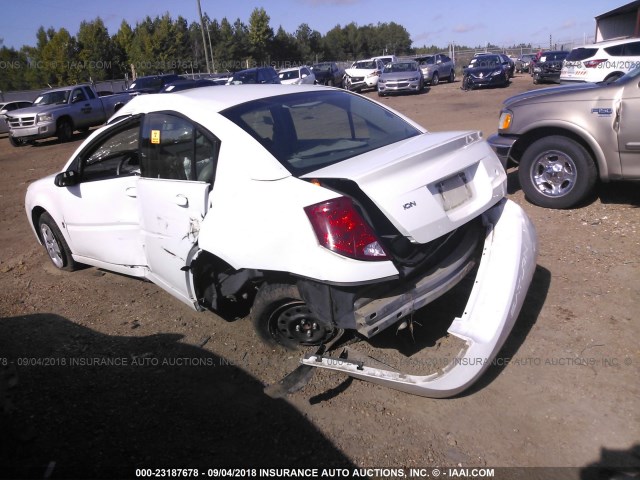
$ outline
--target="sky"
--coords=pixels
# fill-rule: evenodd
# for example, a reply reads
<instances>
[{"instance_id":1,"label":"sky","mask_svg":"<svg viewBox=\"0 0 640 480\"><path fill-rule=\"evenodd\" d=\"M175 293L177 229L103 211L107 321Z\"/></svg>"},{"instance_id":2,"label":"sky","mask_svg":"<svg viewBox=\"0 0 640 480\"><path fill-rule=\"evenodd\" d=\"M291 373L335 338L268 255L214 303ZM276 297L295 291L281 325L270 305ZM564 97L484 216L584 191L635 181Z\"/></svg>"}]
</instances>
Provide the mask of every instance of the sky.
<instances>
[{"instance_id":1,"label":"sky","mask_svg":"<svg viewBox=\"0 0 640 480\"><path fill-rule=\"evenodd\" d=\"M451 43L473 47L490 43L500 46L528 43L545 46L549 44L550 36L554 43L582 42L593 39L595 32L595 17L629 3L630 0L479 0L407 0L400 2L377 0L276 0L261 3L245 0L201 0L202 12L219 21L225 17L232 23L237 19L248 25L251 12L257 7L263 7L270 17L270 24L275 33L280 25L289 33L294 33L300 24L305 23L323 35L337 25L343 26L353 22L360 26L394 21L405 27L409 33L415 47L435 45L445 47ZM181 15L190 23L198 19L197 0L0 0L0 37L4 46L18 49L25 45L35 45L37 31L40 26L67 29L72 35L76 34L81 21L102 18L111 36L117 32L123 19L133 26L148 15L153 18L168 12L174 19Z\"/></svg>"}]
</instances>

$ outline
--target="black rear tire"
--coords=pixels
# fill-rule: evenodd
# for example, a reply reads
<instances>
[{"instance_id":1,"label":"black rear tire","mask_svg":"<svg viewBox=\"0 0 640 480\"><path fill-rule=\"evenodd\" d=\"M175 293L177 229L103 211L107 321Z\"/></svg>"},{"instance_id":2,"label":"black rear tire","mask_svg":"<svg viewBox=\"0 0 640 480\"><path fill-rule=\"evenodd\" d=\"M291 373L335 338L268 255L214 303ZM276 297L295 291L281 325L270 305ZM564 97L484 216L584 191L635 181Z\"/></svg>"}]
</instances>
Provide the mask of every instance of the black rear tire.
<instances>
[{"instance_id":1,"label":"black rear tire","mask_svg":"<svg viewBox=\"0 0 640 480\"><path fill-rule=\"evenodd\" d=\"M306 346L320 345L330 341L343 331L333 325L327 324L319 319L307 306L295 285L285 284L264 284L256 295L250 315L255 329L261 339L270 345L293 349Z\"/></svg>"}]
</instances>

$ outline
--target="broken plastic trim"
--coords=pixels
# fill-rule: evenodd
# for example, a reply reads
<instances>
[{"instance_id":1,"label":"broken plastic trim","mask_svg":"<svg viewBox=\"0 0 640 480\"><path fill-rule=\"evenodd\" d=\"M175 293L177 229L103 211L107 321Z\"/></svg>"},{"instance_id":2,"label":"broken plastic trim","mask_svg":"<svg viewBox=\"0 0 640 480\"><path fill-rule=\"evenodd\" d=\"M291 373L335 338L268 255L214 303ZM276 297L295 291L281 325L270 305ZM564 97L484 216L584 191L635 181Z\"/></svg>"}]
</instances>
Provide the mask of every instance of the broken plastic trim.
<instances>
[{"instance_id":1,"label":"broken plastic trim","mask_svg":"<svg viewBox=\"0 0 640 480\"><path fill-rule=\"evenodd\" d=\"M357 378L416 395L438 398L452 397L470 387L489 366L499 351L510 332L519 314L536 267L537 239L535 228L526 214L518 205L509 200L503 200L483 215L487 229L482 256L473 288L461 317L454 319L447 332L466 341L467 347L441 371L427 376L412 375L369 366L363 361L351 361L347 358L338 358L315 354L308 355L300 361L306 365L338 371Z\"/></svg>"}]
</instances>

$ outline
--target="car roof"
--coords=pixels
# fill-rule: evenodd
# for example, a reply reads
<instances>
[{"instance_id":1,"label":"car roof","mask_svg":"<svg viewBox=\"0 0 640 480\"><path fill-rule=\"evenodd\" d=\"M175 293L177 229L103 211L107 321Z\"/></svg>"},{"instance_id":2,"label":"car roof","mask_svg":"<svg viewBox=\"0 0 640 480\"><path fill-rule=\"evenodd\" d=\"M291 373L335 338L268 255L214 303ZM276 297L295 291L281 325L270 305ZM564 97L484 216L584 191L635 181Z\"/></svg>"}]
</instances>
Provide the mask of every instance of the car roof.
<instances>
[{"instance_id":1,"label":"car roof","mask_svg":"<svg viewBox=\"0 0 640 480\"><path fill-rule=\"evenodd\" d=\"M591 44L587 44L574 48L574 50L580 48L604 48L612 46L640 41L640 38L636 37L628 38L604 41Z\"/></svg>"},{"instance_id":2,"label":"car roof","mask_svg":"<svg viewBox=\"0 0 640 480\"><path fill-rule=\"evenodd\" d=\"M332 88L313 85L288 85L270 84L260 85L250 84L248 85L236 85L214 86L180 91L167 95L140 95L130 101L119 110L117 116L121 113L132 115L161 110L171 110L182 111L191 107L212 112L220 112L228 108L251 101L274 96L307 91L336 90Z\"/></svg>"},{"instance_id":3,"label":"car roof","mask_svg":"<svg viewBox=\"0 0 640 480\"><path fill-rule=\"evenodd\" d=\"M279 70L279 73L287 72L292 71L296 71L301 69L302 68L309 68L305 66L300 66L298 67L292 67Z\"/></svg>"}]
</instances>

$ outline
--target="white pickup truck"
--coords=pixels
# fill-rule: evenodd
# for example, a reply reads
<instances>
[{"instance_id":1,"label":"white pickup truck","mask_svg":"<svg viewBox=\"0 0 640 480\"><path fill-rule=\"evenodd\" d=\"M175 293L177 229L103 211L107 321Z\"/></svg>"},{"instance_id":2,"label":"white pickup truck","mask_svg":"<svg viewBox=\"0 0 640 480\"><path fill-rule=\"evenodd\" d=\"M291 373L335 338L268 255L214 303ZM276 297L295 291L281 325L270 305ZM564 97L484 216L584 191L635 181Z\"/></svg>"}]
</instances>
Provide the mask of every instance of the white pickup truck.
<instances>
[{"instance_id":1,"label":"white pickup truck","mask_svg":"<svg viewBox=\"0 0 640 480\"><path fill-rule=\"evenodd\" d=\"M132 93L123 93L108 95L100 97L91 85L77 85L45 91L38 96L31 107L17 110L6 116L10 130L9 135L10 143L16 147L25 145L39 139L57 137L62 142L69 141L76 130L84 131L102 124L132 98Z\"/></svg>"}]
</instances>

